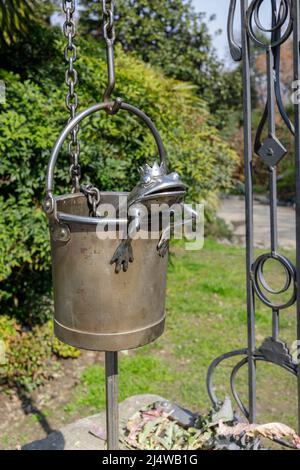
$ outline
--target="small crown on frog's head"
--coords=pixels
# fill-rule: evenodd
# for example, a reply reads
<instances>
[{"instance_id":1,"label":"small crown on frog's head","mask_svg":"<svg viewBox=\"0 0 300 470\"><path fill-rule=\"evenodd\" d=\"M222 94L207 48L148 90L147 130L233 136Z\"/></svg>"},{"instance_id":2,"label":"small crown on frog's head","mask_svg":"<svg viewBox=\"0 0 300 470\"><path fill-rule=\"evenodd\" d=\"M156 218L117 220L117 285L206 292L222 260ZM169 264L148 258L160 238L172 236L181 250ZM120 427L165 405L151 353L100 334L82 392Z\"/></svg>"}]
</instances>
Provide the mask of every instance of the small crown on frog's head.
<instances>
[{"instance_id":1,"label":"small crown on frog's head","mask_svg":"<svg viewBox=\"0 0 300 470\"><path fill-rule=\"evenodd\" d=\"M163 163L159 166L156 161L151 168L151 166L147 164L146 164L142 167L139 168L139 172L141 176L141 179L146 182L149 182L154 178L165 175L165 168Z\"/></svg>"}]
</instances>

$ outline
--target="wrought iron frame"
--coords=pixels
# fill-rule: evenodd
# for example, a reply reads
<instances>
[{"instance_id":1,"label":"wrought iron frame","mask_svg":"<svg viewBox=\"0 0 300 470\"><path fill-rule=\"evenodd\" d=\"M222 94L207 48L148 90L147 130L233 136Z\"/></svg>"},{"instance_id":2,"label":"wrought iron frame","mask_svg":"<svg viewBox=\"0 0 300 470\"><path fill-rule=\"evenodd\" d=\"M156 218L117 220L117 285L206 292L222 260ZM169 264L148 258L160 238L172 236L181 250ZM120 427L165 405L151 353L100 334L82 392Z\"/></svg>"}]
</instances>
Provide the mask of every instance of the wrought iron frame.
<instances>
[{"instance_id":1,"label":"wrought iron frame","mask_svg":"<svg viewBox=\"0 0 300 470\"><path fill-rule=\"evenodd\" d=\"M298 378L298 421L300 430L300 369L286 343L279 339L280 330L279 326L280 312L289 307L296 305L297 327L297 341L300 342L300 291L297 287L297 280L300 276L300 101L294 105L294 124L290 120L282 100L280 77L280 61L281 47L291 36L293 40L293 64L295 81L300 79L300 0L271 0L272 21L270 28L263 27L260 20L260 9L264 0L240 0L241 8L241 44L236 39L234 33L234 20L236 12L236 0L231 0L228 21L228 38L231 55L234 61L242 62L244 123L244 156L246 231L246 275L248 348L228 352L215 359L210 366L207 375L207 387L209 396L214 406L218 407L221 403L214 392L213 379L216 367L226 359L243 356L231 371L230 383L233 396L243 414L252 422L257 421L257 408L256 365L259 360L279 366ZM278 113L293 137L295 146L295 166L296 172L295 191L296 213L296 265L280 253L278 242L277 197L277 164L287 155L287 151L276 135ZM256 258L254 251L253 187L253 153L263 160L269 171L270 203L270 251ZM252 92L251 88L252 56L253 47L261 47L266 53L267 96L265 108L254 140L252 136ZM261 346L257 346L255 326L257 298L272 310L272 335L264 340ZM275 260L284 269L286 280L281 289L274 289L269 286L264 275L264 268L269 259ZM236 387L236 377L243 365L248 365L248 407L242 402ZM277 304L269 295L277 295L290 292L289 300Z\"/></svg>"}]
</instances>

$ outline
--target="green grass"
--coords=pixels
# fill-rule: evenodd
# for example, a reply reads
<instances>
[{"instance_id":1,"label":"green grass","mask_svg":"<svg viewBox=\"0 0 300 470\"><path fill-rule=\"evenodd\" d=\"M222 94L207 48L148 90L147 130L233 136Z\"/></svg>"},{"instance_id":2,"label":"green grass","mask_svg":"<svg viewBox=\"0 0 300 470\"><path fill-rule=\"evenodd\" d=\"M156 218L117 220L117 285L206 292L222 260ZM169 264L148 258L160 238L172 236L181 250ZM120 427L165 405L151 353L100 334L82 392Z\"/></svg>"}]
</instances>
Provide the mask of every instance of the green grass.
<instances>
[{"instance_id":1,"label":"green grass","mask_svg":"<svg viewBox=\"0 0 300 470\"><path fill-rule=\"evenodd\" d=\"M245 347L247 339L245 297L245 249L223 246L208 239L202 252L186 252L180 247L176 248L169 271L167 298L167 322L165 334L156 342L137 351L120 354L120 400L135 394L146 393L153 393L161 395L193 410L204 411L210 407L205 385L207 368L213 359L224 352ZM259 421L282 421L296 427L296 379L276 366L267 364L258 364L258 399ZM74 398L66 409L70 412L83 407L94 412L105 408L104 369L100 366L93 366L86 369L81 378L81 382L74 392ZM257 303L257 341L259 345L265 337L271 335L271 311ZM229 393L229 373L234 362L228 361L218 371L215 383L220 399ZM294 309L281 314L281 337L291 344L295 333L295 318ZM244 400L247 401L247 369L240 372L238 387ZM288 257L293 258L293 253L285 253Z\"/></svg>"},{"instance_id":2,"label":"green grass","mask_svg":"<svg viewBox=\"0 0 300 470\"><path fill-rule=\"evenodd\" d=\"M152 355L142 355L138 354L133 356L121 356L119 365L120 377L120 401L124 400L125 398L134 394L139 394L150 393L159 394L161 389L161 383L172 385L174 378L174 372L172 371L156 357ZM81 384L78 389L79 394L76 400L76 405L90 407L96 410L105 408L105 378L103 366L94 365L87 368L82 375L81 380ZM66 411L71 412L76 408L72 403L66 406Z\"/></svg>"}]
</instances>

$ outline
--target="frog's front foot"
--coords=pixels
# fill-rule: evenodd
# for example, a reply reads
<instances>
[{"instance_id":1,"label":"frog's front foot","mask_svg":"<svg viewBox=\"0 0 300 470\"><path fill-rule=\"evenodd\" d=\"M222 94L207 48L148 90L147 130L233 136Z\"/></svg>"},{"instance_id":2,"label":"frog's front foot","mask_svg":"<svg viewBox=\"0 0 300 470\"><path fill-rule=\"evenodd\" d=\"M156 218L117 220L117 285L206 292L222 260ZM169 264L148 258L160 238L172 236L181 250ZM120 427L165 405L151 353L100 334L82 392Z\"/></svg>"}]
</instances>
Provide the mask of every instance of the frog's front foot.
<instances>
[{"instance_id":1,"label":"frog's front foot","mask_svg":"<svg viewBox=\"0 0 300 470\"><path fill-rule=\"evenodd\" d=\"M157 250L160 257L165 257L168 251L169 247L169 240L165 240L164 239L160 240L157 246Z\"/></svg>"},{"instance_id":2,"label":"frog's front foot","mask_svg":"<svg viewBox=\"0 0 300 470\"><path fill-rule=\"evenodd\" d=\"M129 264L133 262L134 261L133 252L131 244L131 240L123 240L120 245L119 245L112 258L110 263L115 265L115 272L118 273L123 270L125 272L128 270Z\"/></svg>"}]
</instances>

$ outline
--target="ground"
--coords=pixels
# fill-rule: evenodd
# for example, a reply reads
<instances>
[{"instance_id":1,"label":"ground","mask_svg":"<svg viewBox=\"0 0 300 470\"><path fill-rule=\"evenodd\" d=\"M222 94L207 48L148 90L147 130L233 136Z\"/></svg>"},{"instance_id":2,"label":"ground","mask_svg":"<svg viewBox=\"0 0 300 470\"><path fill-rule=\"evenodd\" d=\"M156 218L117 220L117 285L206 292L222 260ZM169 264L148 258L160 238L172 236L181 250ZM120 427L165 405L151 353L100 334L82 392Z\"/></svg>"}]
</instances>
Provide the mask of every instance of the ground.
<instances>
[{"instance_id":1,"label":"ground","mask_svg":"<svg viewBox=\"0 0 300 470\"><path fill-rule=\"evenodd\" d=\"M235 242L241 245L245 245L245 197L231 196L222 199L220 205L217 216L226 221L235 236ZM265 196L256 196L254 199L254 242L256 247L265 248L270 245L270 211L269 202ZM295 249L295 211L292 207L286 206L280 206L277 208L278 224L278 235L280 246L289 249Z\"/></svg>"},{"instance_id":2,"label":"ground","mask_svg":"<svg viewBox=\"0 0 300 470\"><path fill-rule=\"evenodd\" d=\"M187 252L180 246L173 247L170 264L167 297L167 322L165 334L156 342L137 351L126 351L120 354L120 402L129 396L146 393L158 394L196 411L206 411L210 406L205 385L207 368L215 357L225 352L246 346L246 317L244 279L244 251L243 247L227 246L207 239L202 252ZM77 419L99 412L105 407L103 354L84 352L78 360L63 361L55 379L32 393L31 397L24 401L15 391L8 395L1 393L0 406L0 448L15 448L27 442L45 437L49 432ZM258 405L260 422L281 421L296 428L296 382L292 376L275 366L258 364ZM257 339L258 343L271 334L271 311L257 304ZM295 330L295 313L293 308L281 315L281 337L291 344ZM222 400L229 391L228 386L231 360L218 371L216 383L219 396ZM242 370L237 386L246 401L246 370ZM285 255L293 259L293 252L284 251Z\"/></svg>"},{"instance_id":3,"label":"ground","mask_svg":"<svg viewBox=\"0 0 300 470\"><path fill-rule=\"evenodd\" d=\"M59 429L59 431L51 433L50 435L43 439L29 443L22 447L22 450L106 450L106 414L105 410L100 413L84 418L78 420ZM166 403L164 399L156 395L144 394L143 395L131 396L119 404L120 432L120 437L124 431L122 424L127 424L130 418L137 412L146 407L158 401ZM124 443L120 445L121 449L129 450Z\"/></svg>"}]
</instances>

